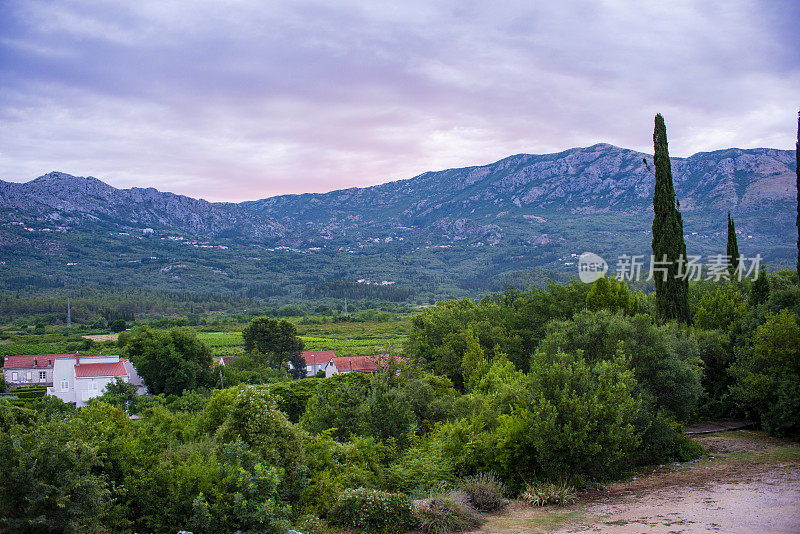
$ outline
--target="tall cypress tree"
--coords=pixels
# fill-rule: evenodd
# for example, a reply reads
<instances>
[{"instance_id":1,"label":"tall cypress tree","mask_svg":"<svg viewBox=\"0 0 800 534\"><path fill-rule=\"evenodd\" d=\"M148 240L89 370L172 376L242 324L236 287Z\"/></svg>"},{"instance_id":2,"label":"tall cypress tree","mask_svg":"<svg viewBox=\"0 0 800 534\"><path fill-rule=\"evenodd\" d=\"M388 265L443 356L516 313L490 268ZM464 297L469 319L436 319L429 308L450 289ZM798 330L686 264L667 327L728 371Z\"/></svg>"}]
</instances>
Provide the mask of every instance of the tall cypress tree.
<instances>
[{"instance_id":1,"label":"tall cypress tree","mask_svg":"<svg viewBox=\"0 0 800 534\"><path fill-rule=\"evenodd\" d=\"M797 186L797 199L798 203L797 212L798 210L797 217L798 239L797 245L798 247L798 258L797 267L798 277L800 277L800 110L798 113L798 130L796 148L796 164Z\"/></svg>"},{"instance_id":2,"label":"tall cypress tree","mask_svg":"<svg viewBox=\"0 0 800 534\"><path fill-rule=\"evenodd\" d=\"M654 278L656 294L656 314L659 321L664 322L672 320L689 324L688 291L688 277L678 278L680 262L686 260L686 248L683 233L683 226L674 189L669 156L665 123L661 114L655 116L655 125L653 138L654 144L655 187L653 202L654 206L654 216L652 228L652 249L655 262L666 261L659 266L666 269L666 273L654 268Z\"/></svg>"},{"instance_id":3,"label":"tall cypress tree","mask_svg":"<svg viewBox=\"0 0 800 534\"><path fill-rule=\"evenodd\" d=\"M737 269L740 265L740 258L737 239L734 222L729 211L728 214L728 224L727 247L727 251L726 253L729 259L729 272L731 280L733 280Z\"/></svg>"}]
</instances>

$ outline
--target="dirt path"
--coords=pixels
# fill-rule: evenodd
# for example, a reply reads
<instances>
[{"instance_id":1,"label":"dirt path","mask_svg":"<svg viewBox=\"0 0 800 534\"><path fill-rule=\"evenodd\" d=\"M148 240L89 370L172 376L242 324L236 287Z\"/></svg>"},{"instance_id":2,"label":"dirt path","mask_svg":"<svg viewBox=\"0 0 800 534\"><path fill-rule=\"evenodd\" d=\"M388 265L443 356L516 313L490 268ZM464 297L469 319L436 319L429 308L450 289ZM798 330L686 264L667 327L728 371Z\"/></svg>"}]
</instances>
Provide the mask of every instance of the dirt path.
<instances>
[{"instance_id":1,"label":"dirt path","mask_svg":"<svg viewBox=\"0 0 800 534\"><path fill-rule=\"evenodd\" d=\"M629 481L612 484L600 490L584 493L578 505L562 508L531 509L519 503L514 504L502 514L488 517L479 533L528 533L545 532L576 533L583 532L617 534L640 533L758 533L763 532L800 533L800 448L795 444L770 438L759 432L739 431L704 435L695 437L710 453L699 460L681 465L662 466L640 474Z\"/></svg>"}]
</instances>

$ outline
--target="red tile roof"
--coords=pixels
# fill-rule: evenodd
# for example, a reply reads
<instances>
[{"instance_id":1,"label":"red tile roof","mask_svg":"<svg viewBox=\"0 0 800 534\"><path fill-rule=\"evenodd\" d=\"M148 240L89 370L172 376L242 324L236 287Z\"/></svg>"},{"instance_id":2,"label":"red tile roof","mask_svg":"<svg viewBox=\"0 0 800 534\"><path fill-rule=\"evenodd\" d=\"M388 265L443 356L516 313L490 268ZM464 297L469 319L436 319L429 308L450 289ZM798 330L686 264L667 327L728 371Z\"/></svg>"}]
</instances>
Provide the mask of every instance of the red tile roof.
<instances>
[{"instance_id":1,"label":"red tile roof","mask_svg":"<svg viewBox=\"0 0 800 534\"><path fill-rule=\"evenodd\" d=\"M4 359L4 368L9 369L19 369L39 367L52 367L54 359L75 357L77 354L51 354L47 355L18 355L6 356Z\"/></svg>"},{"instance_id":2,"label":"red tile roof","mask_svg":"<svg viewBox=\"0 0 800 534\"><path fill-rule=\"evenodd\" d=\"M302 358L306 361L306 365L327 364L331 359L336 358L334 351L308 351L300 353Z\"/></svg>"},{"instance_id":3,"label":"red tile roof","mask_svg":"<svg viewBox=\"0 0 800 534\"><path fill-rule=\"evenodd\" d=\"M349 357L341 357L331 358L339 372L358 371L362 372L369 371L376 371L385 366L391 360L392 356L388 354L381 355ZM406 358L394 357L395 361L400 362L405 362Z\"/></svg>"},{"instance_id":4,"label":"red tile roof","mask_svg":"<svg viewBox=\"0 0 800 534\"><path fill-rule=\"evenodd\" d=\"M127 360L121 357L118 362L112 363L97 363L81 364L75 365L75 376L79 378L88 377L98 377L117 376L128 375L124 365Z\"/></svg>"}]
</instances>

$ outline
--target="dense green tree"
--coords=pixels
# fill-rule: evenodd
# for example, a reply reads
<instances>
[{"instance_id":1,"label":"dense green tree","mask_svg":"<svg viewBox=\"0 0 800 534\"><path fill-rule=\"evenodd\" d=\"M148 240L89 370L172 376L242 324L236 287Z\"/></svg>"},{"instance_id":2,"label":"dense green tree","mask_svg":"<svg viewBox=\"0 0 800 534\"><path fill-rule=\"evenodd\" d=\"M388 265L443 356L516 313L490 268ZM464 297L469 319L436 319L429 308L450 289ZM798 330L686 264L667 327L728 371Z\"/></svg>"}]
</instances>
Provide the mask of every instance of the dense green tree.
<instances>
[{"instance_id":1,"label":"dense green tree","mask_svg":"<svg viewBox=\"0 0 800 534\"><path fill-rule=\"evenodd\" d=\"M0 432L8 432L14 425L19 424L30 426L35 424L37 414L34 410L5 403L0 403Z\"/></svg>"},{"instance_id":2,"label":"dense green tree","mask_svg":"<svg viewBox=\"0 0 800 534\"><path fill-rule=\"evenodd\" d=\"M97 474L100 462L95 450L84 441L76 437L64 421L56 420L39 424L31 432L21 426L16 426L9 432L0 434L0 469L4 475L0 479L0 530L7 532L56 532L75 533L99 531L101 517L108 502L108 490L103 476Z\"/></svg>"},{"instance_id":3,"label":"dense green tree","mask_svg":"<svg viewBox=\"0 0 800 534\"><path fill-rule=\"evenodd\" d=\"M268 384L286 381L290 376L288 368L275 362L275 355L266 355L256 352L250 352L228 361L226 365L217 367L215 379L219 382L219 375L223 376L221 386L230 387L242 384Z\"/></svg>"},{"instance_id":4,"label":"dense green tree","mask_svg":"<svg viewBox=\"0 0 800 534\"><path fill-rule=\"evenodd\" d=\"M728 333L746 313L747 304L742 295L738 284L731 281L718 284L714 290L705 293L698 304L694 317L694 322L698 327L706 329L719 329Z\"/></svg>"},{"instance_id":5,"label":"dense green tree","mask_svg":"<svg viewBox=\"0 0 800 534\"><path fill-rule=\"evenodd\" d=\"M108 322L108 327L111 332L121 332L125 330L127 325L124 319L114 319Z\"/></svg>"},{"instance_id":6,"label":"dense green tree","mask_svg":"<svg viewBox=\"0 0 800 534\"><path fill-rule=\"evenodd\" d=\"M297 470L302 463L302 448L299 433L286 418L285 414L278 410L277 400L262 386L243 386L238 391L224 421L217 431L217 435L224 441L230 442L240 438L249 446L260 452L262 456L271 465L279 466L288 470Z\"/></svg>"},{"instance_id":7,"label":"dense green tree","mask_svg":"<svg viewBox=\"0 0 800 534\"><path fill-rule=\"evenodd\" d=\"M701 392L700 380L701 371L696 338L676 325L655 325L651 317L641 314L629 317L602 310L596 313L587 310L575 315L572 320L552 322L548 327L548 333L539 345L539 352L554 355L560 351L569 352L582 351L590 365L613 358L622 342L626 354L631 355L631 364L642 392L645 403L655 411L665 409L680 420L686 420L696 406Z\"/></svg>"},{"instance_id":8,"label":"dense green tree","mask_svg":"<svg viewBox=\"0 0 800 534\"><path fill-rule=\"evenodd\" d=\"M302 433L294 426L278 408L277 399L263 386L244 386L239 389L223 423L216 431L216 437L222 441L228 443L240 440L260 456L265 465L280 468L283 473L281 489L285 496L296 498L302 486L305 469L305 460Z\"/></svg>"},{"instance_id":9,"label":"dense green tree","mask_svg":"<svg viewBox=\"0 0 800 534\"><path fill-rule=\"evenodd\" d=\"M732 417L738 414L730 389L734 382L734 378L729 371L734 359L734 354L729 335L720 330L703 330L698 328L695 333L698 343L698 354L703 366L702 384L703 392L699 403L701 416L712 418Z\"/></svg>"},{"instance_id":10,"label":"dense green tree","mask_svg":"<svg viewBox=\"0 0 800 534\"><path fill-rule=\"evenodd\" d=\"M630 292L627 285L624 281L619 281L615 278L610 278L603 276L594 282L586 298L586 308L592 311L597 311L601 309L605 309L615 312L620 311L627 315L632 315L638 311L637 297Z\"/></svg>"},{"instance_id":11,"label":"dense green tree","mask_svg":"<svg viewBox=\"0 0 800 534\"><path fill-rule=\"evenodd\" d=\"M402 386L405 392L407 402L416 416L416 425L421 433L427 433L439 422L446 420L452 415L455 401L458 397L458 393L453 387L451 382L443 377L427 373L423 373L419 376L409 378L403 382Z\"/></svg>"},{"instance_id":12,"label":"dense green tree","mask_svg":"<svg viewBox=\"0 0 800 534\"><path fill-rule=\"evenodd\" d=\"M301 352L304 347L302 340L298 338L296 326L289 321L273 319L266 317L259 317L251 321L245 328L242 333L244 339L245 351L257 351L265 354L269 353L286 354Z\"/></svg>"},{"instance_id":13,"label":"dense green tree","mask_svg":"<svg viewBox=\"0 0 800 534\"><path fill-rule=\"evenodd\" d=\"M530 364L530 357L544 334L546 324L553 319L567 319L586 306L587 295L591 286L575 281L571 284L561 285L551 282L546 289L532 287L526 291L520 291L513 288L483 298L477 304L467 299L439 303L413 318L411 331L405 349L410 358L429 371L445 376L452 381L456 388L463 391L466 386L464 359L468 353L471 358L477 355L473 341L477 339L487 361L496 355L503 354L520 370L527 372ZM476 368L468 361L466 373L471 374Z\"/></svg>"},{"instance_id":14,"label":"dense green tree","mask_svg":"<svg viewBox=\"0 0 800 534\"><path fill-rule=\"evenodd\" d=\"M303 341L298 337L295 325L288 321L273 319L266 317L259 317L251 321L244 329L242 333L244 340L245 350L249 352L256 352L266 355L270 366L275 368L284 367L291 362L293 374L297 379L305 376L305 361L299 356L304 347Z\"/></svg>"},{"instance_id":15,"label":"dense green tree","mask_svg":"<svg viewBox=\"0 0 800 534\"><path fill-rule=\"evenodd\" d=\"M601 477L619 473L622 467L628 462L639 443L641 431L636 425L641 405L633 372L630 368L630 359L620 348L612 357L591 364L580 355L560 352L553 355L539 353L535 356L530 379L534 401L531 433L543 475L550 477L557 476L566 477L573 473L582 473Z\"/></svg>"},{"instance_id":16,"label":"dense green tree","mask_svg":"<svg viewBox=\"0 0 800 534\"><path fill-rule=\"evenodd\" d=\"M380 442L390 442L394 444L402 451L409 446L416 429L416 418L404 389L397 387L392 387L388 380L380 375L372 381L372 386L360 411L360 418L361 433L373 437Z\"/></svg>"},{"instance_id":17,"label":"dense green tree","mask_svg":"<svg viewBox=\"0 0 800 534\"><path fill-rule=\"evenodd\" d=\"M444 302L426 310L412 319L412 328L405 349L412 359L433 372L448 377L458 389L463 390L465 382L463 374L462 362L471 338L467 331L468 325L477 323L479 319L477 307L471 300L464 300Z\"/></svg>"},{"instance_id":18,"label":"dense green tree","mask_svg":"<svg viewBox=\"0 0 800 534\"><path fill-rule=\"evenodd\" d=\"M446 471L451 468L458 475L491 471L499 474L516 489L527 480L575 477L606 477L617 473L633 460L643 427L636 425L641 404L635 379L627 357L619 351L609 359L591 363L579 353L557 352L553 354L537 353L528 376L518 371L503 357L497 357L476 392L470 395L484 408L439 425L418 447L402 457L394 469L406 475L427 470L446 480ZM424 473L419 473L419 480L429 480Z\"/></svg>"},{"instance_id":19,"label":"dense green tree","mask_svg":"<svg viewBox=\"0 0 800 534\"><path fill-rule=\"evenodd\" d=\"M344 441L361 432L363 428L361 417L363 406L367 399L370 388L370 381L365 375L358 373L346 373L324 380L318 384L316 392L308 401L305 412L300 421L302 427L315 434L330 431L331 435L337 439Z\"/></svg>"},{"instance_id":20,"label":"dense green tree","mask_svg":"<svg viewBox=\"0 0 800 534\"><path fill-rule=\"evenodd\" d=\"M653 261L658 263L658 268L654 268L654 276L656 299L656 312L658 320L662 322L673 320L683 323L689 323L688 292L688 277L680 275L681 262L686 262L686 247L683 235L683 224L674 188L668 149L666 129L663 117L658 113L655 118L654 143L655 189L653 200L654 208L654 216L652 228L652 241Z\"/></svg>"},{"instance_id":21,"label":"dense green tree","mask_svg":"<svg viewBox=\"0 0 800 534\"><path fill-rule=\"evenodd\" d=\"M472 390L486 373L488 372L490 363L486 357L485 352L470 327L465 332L465 350L462 359L462 373L465 383L465 389L468 391Z\"/></svg>"},{"instance_id":22,"label":"dense green tree","mask_svg":"<svg viewBox=\"0 0 800 534\"><path fill-rule=\"evenodd\" d=\"M762 265L760 271L754 281L752 282L748 299L748 303L752 306L762 304L768 300L770 291L769 278L765 266Z\"/></svg>"},{"instance_id":23,"label":"dense green tree","mask_svg":"<svg viewBox=\"0 0 800 534\"><path fill-rule=\"evenodd\" d=\"M137 413L138 409L138 400L137 387L118 378L113 382L108 384L105 391L98 400L108 403L113 406L117 406L131 414Z\"/></svg>"},{"instance_id":24,"label":"dense green tree","mask_svg":"<svg viewBox=\"0 0 800 534\"><path fill-rule=\"evenodd\" d=\"M796 315L788 310L783 310L779 313L768 315L767 320L757 328L754 341L751 346L739 348L736 352L736 360L731 371L737 379L734 391L744 409L752 415L760 419L765 429L771 433L779 435L796 436L800 435L800 330Z\"/></svg>"},{"instance_id":25,"label":"dense green tree","mask_svg":"<svg viewBox=\"0 0 800 534\"><path fill-rule=\"evenodd\" d=\"M157 394L163 393L180 395L184 391L215 384L211 368L212 362L210 349L198 339L193 331L178 328L167 331L154 331L146 327L141 327L120 338L125 344L126 350L138 372L144 381L150 393Z\"/></svg>"},{"instance_id":26,"label":"dense green tree","mask_svg":"<svg viewBox=\"0 0 800 534\"><path fill-rule=\"evenodd\" d=\"M740 269L741 261L738 247L738 243L734 221L731 217L730 212L728 212L727 246L726 252L729 262L729 275L731 280L735 279L737 275L737 270Z\"/></svg>"},{"instance_id":27,"label":"dense green tree","mask_svg":"<svg viewBox=\"0 0 800 534\"><path fill-rule=\"evenodd\" d=\"M798 249L797 270L798 277L800 280L800 112L798 112L798 129L796 145L796 172L797 180L796 184L797 204L797 219L796 223L798 232L798 236L797 245Z\"/></svg>"}]
</instances>

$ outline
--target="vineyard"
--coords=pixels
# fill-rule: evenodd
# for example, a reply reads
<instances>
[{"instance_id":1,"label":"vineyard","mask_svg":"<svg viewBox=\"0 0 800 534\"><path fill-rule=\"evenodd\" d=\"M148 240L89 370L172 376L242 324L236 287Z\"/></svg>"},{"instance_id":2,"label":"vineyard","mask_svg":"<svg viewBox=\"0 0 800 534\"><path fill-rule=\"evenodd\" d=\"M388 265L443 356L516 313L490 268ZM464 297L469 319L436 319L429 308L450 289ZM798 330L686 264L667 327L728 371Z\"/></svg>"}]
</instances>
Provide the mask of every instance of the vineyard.
<instances>
[{"instance_id":1,"label":"vineyard","mask_svg":"<svg viewBox=\"0 0 800 534\"><path fill-rule=\"evenodd\" d=\"M378 322L345 322L317 324L298 324L297 329L305 345L305 351L333 350L337 356L354 356L401 352L410 326L410 316L395 316L393 320ZM118 347L115 340L109 336L97 336L96 340L86 339L79 332L64 332L42 334L16 333L9 335L5 340L0 342L0 362L4 356L21 355L80 353L86 355L119 353L122 349ZM197 337L210 348L214 357L239 355L244 353L244 344L241 331L215 332L206 332L202 331L197 333Z\"/></svg>"},{"instance_id":2,"label":"vineyard","mask_svg":"<svg viewBox=\"0 0 800 534\"><path fill-rule=\"evenodd\" d=\"M75 352L75 343L70 343L15 343L0 345L0 356L32 355L47 354L63 354Z\"/></svg>"},{"instance_id":3,"label":"vineyard","mask_svg":"<svg viewBox=\"0 0 800 534\"><path fill-rule=\"evenodd\" d=\"M400 336L382 337L368 337L353 339L346 339L331 336L301 335L306 351L333 350L337 356L350 356L367 355L383 353L395 353L401 350L404 337ZM237 355L244 353L244 343L241 333L235 332L200 332L197 337L211 348L214 357Z\"/></svg>"}]
</instances>

